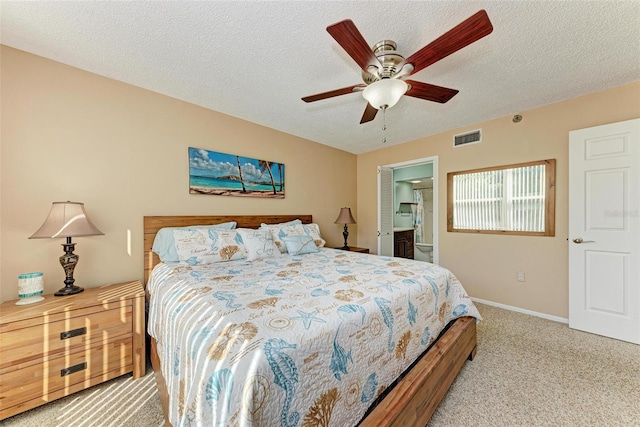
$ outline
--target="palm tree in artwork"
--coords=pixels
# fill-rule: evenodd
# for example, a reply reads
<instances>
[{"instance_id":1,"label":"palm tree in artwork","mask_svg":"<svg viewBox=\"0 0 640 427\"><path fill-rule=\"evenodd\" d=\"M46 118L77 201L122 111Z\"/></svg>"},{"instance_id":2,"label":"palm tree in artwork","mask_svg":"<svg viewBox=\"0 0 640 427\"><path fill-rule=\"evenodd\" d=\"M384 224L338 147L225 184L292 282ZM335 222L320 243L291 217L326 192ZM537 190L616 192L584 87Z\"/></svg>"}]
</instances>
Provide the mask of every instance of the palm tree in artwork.
<instances>
[{"instance_id":1,"label":"palm tree in artwork","mask_svg":"<svg viewBox=\"0 0 640 427\"><path fill-rule=\"evenodd\" d=\"M283 169L283 165L280 163L277 164L277 165L279 177L280 177L279 188L280 186L280 191L283 191L284 182Z\"/></svg>"},{"instance_id":2,"label":"palm tree in artwork","mask_svg":"<svg viewBox=\"0 0 640 427\"><path fill-rule=\"evenodd\" d=\"M246 190L243 178L242 173L239 156L236 156L237 160L238 169L239 173L239 177L241 182L242 188L242 192L246 194Z\"/></svg>"},{"instance_id":3,"label":"palm tree in artwork","mask_svg":"<svg viewBox=\"0 0 640 427\"><path fill-rule=\"evenodd\" d=\"M262 172L263 175L266 170L269 174L270 178L272 187L273 187L273 195L277 194L276 187L273 175L271 171L271 166L269 161L261 160L259 160L259 166Z\"/></svg>"}]
</instances>

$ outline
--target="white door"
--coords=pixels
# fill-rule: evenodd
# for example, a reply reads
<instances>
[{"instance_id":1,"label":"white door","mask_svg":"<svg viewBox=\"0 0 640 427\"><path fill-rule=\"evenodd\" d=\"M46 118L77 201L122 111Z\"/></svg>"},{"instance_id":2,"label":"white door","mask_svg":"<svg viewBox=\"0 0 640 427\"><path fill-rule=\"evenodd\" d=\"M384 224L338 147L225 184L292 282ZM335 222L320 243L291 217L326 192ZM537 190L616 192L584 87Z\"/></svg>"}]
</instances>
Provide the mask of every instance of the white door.
<instances>
[{"instance_id":1,"label":"white door","mask_svg":"<svg viewBox=\"0 0 640 427\"><path fill-rule=\"evenodd\" d=\"M393 247L393 196L394 192L393 185L393 171L390 167L379 166L378 169L378 248L378 255L393 256L394 252Z\"/></svg>"},{"instance_id":2,"label":"white door","mask_svg":"<svg viewBox=\"0 0 640 427\"><path fill-rule=\"evenodd\" d=\"M570 132L569 139L569 327L622 340L640 344L640 118L627 121Z\"/></svg>"}]
</instances>

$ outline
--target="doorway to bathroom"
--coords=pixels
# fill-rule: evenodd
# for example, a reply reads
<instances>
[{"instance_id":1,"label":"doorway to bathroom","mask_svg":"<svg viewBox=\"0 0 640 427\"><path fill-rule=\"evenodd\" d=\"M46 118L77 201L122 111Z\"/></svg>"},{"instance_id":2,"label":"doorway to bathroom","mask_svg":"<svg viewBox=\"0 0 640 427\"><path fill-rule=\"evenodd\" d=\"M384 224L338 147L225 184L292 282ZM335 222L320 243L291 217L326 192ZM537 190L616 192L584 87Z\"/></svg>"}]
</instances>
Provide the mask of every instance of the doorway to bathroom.
<instances>
[{"instance_id":1,"label":"doorway to bathroom","mask_svg":"<svg viewBox=\"0 0 640 427\"><path fill-rule=\"evenodd\" d=\"M397 163L378 166L378 255L394 256L394 232L404 232L413 229L414 243L413 258L438 263L438 187L437 183L438 171L438 157L434 156Z\"/></svg>"}]
</instances>

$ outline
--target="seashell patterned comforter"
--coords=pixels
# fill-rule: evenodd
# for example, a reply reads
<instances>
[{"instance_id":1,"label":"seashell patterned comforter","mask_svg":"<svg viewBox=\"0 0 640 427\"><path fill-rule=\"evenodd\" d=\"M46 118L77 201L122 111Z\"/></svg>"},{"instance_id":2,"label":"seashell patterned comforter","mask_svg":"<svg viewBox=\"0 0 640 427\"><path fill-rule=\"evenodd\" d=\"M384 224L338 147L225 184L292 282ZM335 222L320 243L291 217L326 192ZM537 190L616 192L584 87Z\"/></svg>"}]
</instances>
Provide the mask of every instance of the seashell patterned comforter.
<instances>
[{"instance_id":1,"label":"seashell patterned comforter","mask_svg":"<svg viewBox=\"0 0 640 427\"><path fill-rule=\"evenodd\" d=\"M358 423L377 396L399 376L429 345L450 321L461 316L481 317L456 277L448 270L430 263L322 248L319 252L297 256L288 255L249 262L245 260L190 266L182 263L160 264L155 267L147 287L150 294L148 331L157 341L159 355L170 398L169 418L174 426L350 426Z\"/></svg>"}]
</instances>

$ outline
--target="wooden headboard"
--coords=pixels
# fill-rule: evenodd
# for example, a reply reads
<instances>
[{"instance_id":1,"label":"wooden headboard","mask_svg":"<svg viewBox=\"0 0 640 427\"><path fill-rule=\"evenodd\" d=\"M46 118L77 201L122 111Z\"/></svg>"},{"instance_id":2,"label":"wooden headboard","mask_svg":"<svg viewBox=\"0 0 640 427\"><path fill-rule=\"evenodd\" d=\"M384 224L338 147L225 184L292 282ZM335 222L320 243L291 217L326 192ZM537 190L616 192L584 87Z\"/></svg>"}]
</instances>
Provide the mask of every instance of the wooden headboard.
<instances>
[{"instance_id":1,"label":"wooden headboard","mask_svg":"<svg viewBox=\"0 0 640 427\"><path fill-rule=\"evenodd\" d=\"M300 219L303 223L307 224L312 222L312 215L267 215L263 216L144 216L144 241L143 245L144 259L144 286L146 286L150 273L154 266L158 264L160 260L156 254L152 252L152 247L155 236L158 230L165 227L180 227L198 225L212 225L232 221L237 221L237 228L259 228L262 223L270 224L286 222L296 219Z\"/></svg>"}]
</instances>

